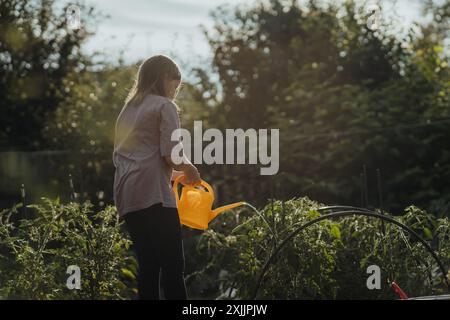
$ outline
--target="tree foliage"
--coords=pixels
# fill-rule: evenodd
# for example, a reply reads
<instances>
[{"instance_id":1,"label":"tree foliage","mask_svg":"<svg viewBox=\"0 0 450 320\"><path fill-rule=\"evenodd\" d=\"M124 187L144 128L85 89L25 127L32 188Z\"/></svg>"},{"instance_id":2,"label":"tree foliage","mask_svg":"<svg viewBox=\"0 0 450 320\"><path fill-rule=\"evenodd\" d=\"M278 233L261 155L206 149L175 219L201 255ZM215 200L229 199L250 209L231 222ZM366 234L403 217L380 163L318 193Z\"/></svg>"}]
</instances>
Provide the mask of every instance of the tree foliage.
<instances>
[{"instance_id":1,"label":"tree foliage","mask_svg":"<svg viewBox=\"0 0 450 320\"><path fill-rule=\"evenodd\" d=\"M66 13L65 9L56 11L53 0L37 1L13 0L1 0L0 7L0 90L2 94L0 100L0 108L2 115L0 122L0 145L2 149L11 150L37 150L47 147L41 135L45 118L55 110L61 101L64 94L64 79L69 73L83 71L91 65L90 58L81 52L81 46L91 34L88 27L77 30L67 29ZM89 26L94 19L94 13L92 8L86 8L80 5L85 10L82 22L84 26Z\"/></svg>"},{"instance_id":2,"label":"tree foliage","mask_svg":"<svg viewBox=\"0 0 450 320\"><path fill-rule=\"evenodd\" d=\"M258 172L249 166L205 168L215 181L222 179L230 188L226 190L228 198L236 194L250 201L263 203L275 187L281 197L304 195L329 203L360 204L361 183L360 174L365 164L369 171L369 200L372 205L377 203L375 171L379 167L381 171L384 204L395 212L412 203L444 210L448 200L448 179L449 119L450 115L448 53L445 46L443 33L436 34L449 18L443 14L422 27L422 31L412 28L401 37L392 31L394 22L386 21L375 31L367 27L367 13L353 1L344 1L343 7L336 4L320 5L318 1L307 1L305 6L295 2L266 1L248 8L223 9L215 14L216 23L213 31L205 31L214 54L211 68L219 75L221 92L212 92L207 78L199 77L199 88L212 98L206 99L212 106L204 117L212 128L280 128L280 158L281 174L275 177L258 177ZM248 186L248 181L260 187L255 194ZM433 9L441 13L446 7ZM235 176L247 178L235 180Z\"/></svg>"}]
</instances>

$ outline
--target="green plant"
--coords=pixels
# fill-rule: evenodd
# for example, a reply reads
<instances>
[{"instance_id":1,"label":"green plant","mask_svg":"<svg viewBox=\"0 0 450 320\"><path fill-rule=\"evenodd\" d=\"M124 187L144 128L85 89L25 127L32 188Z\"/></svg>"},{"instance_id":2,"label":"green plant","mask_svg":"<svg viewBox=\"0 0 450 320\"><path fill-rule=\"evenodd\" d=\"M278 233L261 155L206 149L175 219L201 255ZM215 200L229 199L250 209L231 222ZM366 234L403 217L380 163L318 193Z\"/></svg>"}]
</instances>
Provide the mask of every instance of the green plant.
<instances>
[{"instance_id":1,"label":"green plant","mask_svg":"<svg viewBox=\"0 0 450 320\"><path fill-rule=\"evenodd\" d=\"M334 220L325 220L313 225L299 233L279 254L265 276L258 297L272 299L391 299L397 297L386 281L395 281L411 296L445 293L445 287L434 260L421 244L414 241L402 230L395 225L384 223L384 230L381 221L368 217L352 216ZM215 286L216 296L224 294L230 288L237 289L237 298L250 298L263 265L273 251L275 241L282 240L299 226L319 216L318 210L321 205L304 197L283 202L275 200L260 211L269 223L268 225L256 215L242 217L244 210L239 211L238 215L229 214L219 217L212 228L202 235L197 245L198 253L206 263L206 268L195 275L194 279L217 278L221 273L220 284ZM450 247L448 239L450 232L450 222L448 218L437 219L416 207L412 206L406 209L404 215L395 218L412 228L430 243L446 266L450 265ZM367 277L367 267L375 264L381 268L382 286L380 290L369 290L366 285Z\"/></svg>"},{"instance_id":2,"label":"green plant","mask_svg":"<svg viewBox=\"0 0 450 320\"><path fill-rule=\"evenodd\" d=\"M109 206L97 213L93 213L91 202L61 204L59 199L53 200L43 198L44 204L26 206L29 210L33 210L35 216L28 220L18 220L20 205L0 212L0 264L2 271L0 278L0 297L16 299L121 299L133 296L133 284L126 286L125 281L133 282L136 274L129 270L128 265L133 265L133 259L128 252L130 241L123 232L114 207ZM66 281L69 276L66 271L70 265L77 265L81 271L81 290L69 290L66 286Z\"/></svg>"},{"instance_id":3,"label":"green plant","mask_svg":"<svg viewBox=\"0 0 450 320\"><path fill-rule=\"evenodd\" d=\"M115 207L109 206L95 213L91 202L62 204L59 199L51 200L44 198L43 204L26 206L34 214L31 219L20 219L21 204L0 212L0 299L130 299L136 296L137 263L129 248L131 243L117 218ZM446 289L436 264L424 247L395 225L385 223L384 228L379 220L367 217L351 216L339 219L324 220L305 229L292 239L277 256L264 278L258 297L272 299L387 299L398 298L387 284L387 280L394 280L411 296L445 293ZM251 298L263 265L278 244L301 225L321 215L319 209L322 205L307 198L299 198L286 201L271 201L260 212L263 218L243 208L221 215L212 222L210 230L200 233L185 229L186 262L189 267L186 280L191 298ZM450 266L450 223L448 217L437 218L411 205L397 220L407 225L429 242L447 268ZM381 290L367 290L367 267L374 264L381 268L382 286ZM66 271L71 264L81 268L81 290L69 290L66 286L68 275Z\"/></svg>"}]
</instances>

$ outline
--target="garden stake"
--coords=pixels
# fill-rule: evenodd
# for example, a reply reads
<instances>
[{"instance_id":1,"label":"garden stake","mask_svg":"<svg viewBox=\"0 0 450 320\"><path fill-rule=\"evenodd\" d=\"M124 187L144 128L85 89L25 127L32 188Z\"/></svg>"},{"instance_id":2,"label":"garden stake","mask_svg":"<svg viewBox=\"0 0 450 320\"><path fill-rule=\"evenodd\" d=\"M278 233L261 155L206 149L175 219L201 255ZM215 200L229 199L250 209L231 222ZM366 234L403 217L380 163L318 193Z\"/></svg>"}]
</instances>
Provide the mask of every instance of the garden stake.
<instances>
[{"instance_id":1,"label":"garden stake","mask_svg":"<svg viewBox=\"0 0 450 320\"><path fill-rule=\"evenodd\" d=\"M383 209L382 193L381 188L381 176L380 169L378 168L376 169L377 177L377 184L378 196L379 206L381 214L384 214ZM382 219L382 234L385 235L386 231L384 222Z\"/></svg>"},{"instance_id":2,"label":"garden stake","mask_svg":"<svg viewBox=\"0 0 450 320\"><path fill-rule=\"evenodd\" d=\"M362 172L360 174L361 191L361 207L363 208L367 207L366 206L364 202L364 176Z\"/></svg>"},{"instance_id":3,"label":"garden stake","mask_svg":"<svg viewBox=\"0 0 450 320\"><path fill-rule=\"evenodd\" d=\"M367 182L368 184L367 173L366 166L364 163L363 168L363 175L364 189L364 193L365 207L368 207L368 187Z\"/></svg>"},{"instance_id":4,"label":"garden stake","mask_svg":"<svg viewBox=\"0 0 450 320\"><path fill-rule=\"evenodd\" d=\"M26 192L24 184L21 184L21 188L20 188L23 207L22 212L23 217L26 219L28 219L28 217L26 207Z\"/></svg>"},{"instance_id":5,"label":"garden stake","mask_svg":"<svg viewBox=\"0 0 450 320\"><path fill-rule=\"evenodd\" d=\"M381 173L379 168L376 169L377 177L377 186L378 192L379 208L382 209L383 207L382 191L381 180Z\"/></svg>"},{"instance_id":6,"label":"garden stake","mask_svg":"<svg viewBox=\"0 0 450 320\"><path fill-rule=\"evenodd\" d=\"M69 174L69 185L71 192L71 193L70 197L71 201L75 201L76 197L74 189L74 186L72 176L73 175Z\"/></svg>"}]
</instances>

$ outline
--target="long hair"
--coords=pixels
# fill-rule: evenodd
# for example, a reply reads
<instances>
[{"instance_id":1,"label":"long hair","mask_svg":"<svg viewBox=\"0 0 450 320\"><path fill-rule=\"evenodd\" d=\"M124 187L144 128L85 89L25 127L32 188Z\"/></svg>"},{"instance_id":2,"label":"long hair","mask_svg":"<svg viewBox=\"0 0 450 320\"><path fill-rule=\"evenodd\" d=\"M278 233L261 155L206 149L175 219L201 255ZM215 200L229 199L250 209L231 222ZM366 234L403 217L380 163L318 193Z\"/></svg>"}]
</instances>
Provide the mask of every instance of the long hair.
<instances>
[{"instance_id":1,"label":"long hair","mask_svg":"<svg viewBox=\"0 0 450 320\"><path fill-rule=\"evenodd\" d=\"M155 55L144 61L140 66L136 76L134 84L125 101L125 106L132 105L139 105L147 94L153 94L167 97L166 93L164 89L164 78L166 77L170 80L181 80L181 73L177 64L170 58L164 55ZM179 87L175 95L176 97Z\"/></svg>"}]
</instances>

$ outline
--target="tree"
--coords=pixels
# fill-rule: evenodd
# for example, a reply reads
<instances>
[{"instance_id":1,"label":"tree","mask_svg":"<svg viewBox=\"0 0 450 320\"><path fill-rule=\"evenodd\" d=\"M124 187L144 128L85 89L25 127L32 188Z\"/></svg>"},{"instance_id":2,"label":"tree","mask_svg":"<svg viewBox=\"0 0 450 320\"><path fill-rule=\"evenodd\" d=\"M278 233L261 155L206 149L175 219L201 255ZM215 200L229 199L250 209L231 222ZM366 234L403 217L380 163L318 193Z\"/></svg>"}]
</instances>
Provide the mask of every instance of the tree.
<instances>
[{"instance_id":1,"label":"tree","mask_svg":"<svg viewBox=\"0 0 450 320\"><path fill-rule=\"evenodd\" d=\"M366 22L367 14L353 1L344 1L341 7L332 4L324 5L312 0L302 4L272 0L257 4L249 8L221 9L214 15L216 22L213 32L205 32L214 53L212 67L220 79L221 99L213 98L209 125L219 128L280 128L281 139L280 152L281 174L276 177L260 177L249 166L206 169L217 179L224 179L230 187L228 195L238 194L241 198L262 204L275 187L281 197L305 195L329 203L360 204L361 182L360 175L361 167L365 164L370 172L381 169L385 204L394 212L411 203L427 207L433 201L442 197L448 190L444 181L449 169L446 165L449 132L444 122L449 115L448 100L448 53L443 50L442 43L443 37L431 37L438 28L422 27L431 32L415 33L411 29L402 39L388 31L392 23L386 22L377 30L369 29ZM369 190L376 190L375 174L369 175ZM369 200L372 205L376 203L376 193L372 191ZM248 188L251 183L259 188Z\"/></svg>"},{"instance_id":2,"label":"tree","mask_svg":"<svg viewBox=\"0 0 450 320\"><path fill-rule=\"evenodd\" d=\"M54 111L66 94L64 78L70 73L84 70L91 66L90 58L81 53L81 46L91 34L89 30L89 25L93 19L94 9L78 5L83 10L82 19L82 28L77 30L68 29L66 23L66 7L60 12L54 11L54 0L35 1L15 0L3 0L0 4L0 90L1 94L0 107L2 114L0 121L0 148L8 150L34 150L45 147L41 134L45 118Z\"/></svg>"}]
</instances>

